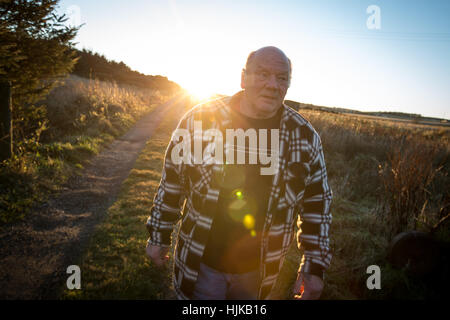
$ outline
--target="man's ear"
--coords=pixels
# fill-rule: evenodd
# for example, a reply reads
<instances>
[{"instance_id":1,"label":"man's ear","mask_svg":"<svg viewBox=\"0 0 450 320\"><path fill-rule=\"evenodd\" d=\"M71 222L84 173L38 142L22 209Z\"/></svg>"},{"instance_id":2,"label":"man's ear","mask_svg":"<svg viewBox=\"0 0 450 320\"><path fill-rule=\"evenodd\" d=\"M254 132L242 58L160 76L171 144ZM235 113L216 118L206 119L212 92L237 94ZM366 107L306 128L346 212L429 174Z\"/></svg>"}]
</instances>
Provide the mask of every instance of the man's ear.
<instances>
[{"instance_id":1,"label":"man's ear","mask_svg":"<svg viewBox=\"0 0 450 320\"><path fill-rule=\"evenodd\" d=\"M246 85L245 87L246 78L245 69L242 69L241 76L241 89L245 89Z\"/></svg>"}]
</instances>

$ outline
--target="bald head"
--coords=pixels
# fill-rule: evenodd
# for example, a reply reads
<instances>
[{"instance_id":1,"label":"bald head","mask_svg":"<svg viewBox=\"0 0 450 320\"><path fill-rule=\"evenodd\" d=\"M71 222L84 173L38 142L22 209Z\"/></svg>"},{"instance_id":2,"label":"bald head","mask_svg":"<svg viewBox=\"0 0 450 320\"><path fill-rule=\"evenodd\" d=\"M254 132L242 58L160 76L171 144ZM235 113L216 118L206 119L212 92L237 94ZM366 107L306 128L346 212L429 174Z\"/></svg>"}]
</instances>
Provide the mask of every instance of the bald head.
<instances>
[{"instance_id":1,"label":"bald head","mask_svg":"<svg viewBox=\"0 0 450 320\"><path fill-rule=\"evenodd\" d=\"M289 68L289 79L291 79L292 69L291 63L290 59L286 56L284 52L278 48L273 46L267 46L259 49L250 53L246 61L245 70L250 70L254 61L258 59L268 59L277 60L282 63L286 63Z\"/></svg>"}]
</instances>

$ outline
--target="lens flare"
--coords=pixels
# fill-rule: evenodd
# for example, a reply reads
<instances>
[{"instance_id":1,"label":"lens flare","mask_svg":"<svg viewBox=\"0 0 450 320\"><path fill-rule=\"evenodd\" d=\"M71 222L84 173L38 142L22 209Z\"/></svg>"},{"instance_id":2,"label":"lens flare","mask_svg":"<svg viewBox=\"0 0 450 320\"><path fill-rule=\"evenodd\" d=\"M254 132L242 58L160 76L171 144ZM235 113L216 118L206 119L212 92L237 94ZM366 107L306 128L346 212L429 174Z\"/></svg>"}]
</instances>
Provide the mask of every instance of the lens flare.
<instances>
[{"instance_id":1,"label":"lens flare","mask_svg":"<svg viewBox=\"0 0 450 320\"><path fill-rule=\"evenodd\" d=\"M242 211L246 205L247 204L246 201L245 201L241 199L238 199L231 202L228 208L231 211Z\"/></svg>"},{"instance_id":2,"label":"lens flare","mask_svg":"<svg viewBox=\"0 0 450 320\"><path fill-rule=\"evenodd\" d=\"M250 214L246 214L244 217L243 222L244 226L248 229L253 229L255 224L255 218Z\"/></svg>"}]
</instances>

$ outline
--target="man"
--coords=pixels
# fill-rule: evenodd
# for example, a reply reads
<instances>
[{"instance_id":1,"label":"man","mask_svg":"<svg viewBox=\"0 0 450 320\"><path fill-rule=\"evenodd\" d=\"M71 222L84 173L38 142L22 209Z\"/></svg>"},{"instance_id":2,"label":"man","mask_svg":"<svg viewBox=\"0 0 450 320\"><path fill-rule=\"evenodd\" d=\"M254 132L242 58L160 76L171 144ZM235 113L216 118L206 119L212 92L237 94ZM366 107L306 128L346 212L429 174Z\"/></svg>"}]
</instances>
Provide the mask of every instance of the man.
<instances>
[{"instance_id":1,"label":"man","mask_svg":"<svg viewBox=\"0 0 450 320\"><path fill-rule=\"evenodd\" d=\"M332 193L328 185L324 158L320 138L309 122L283 103L291 78L291 62L282 51L274 47L264 47L250 54L241 76L241 91L232 97L220 98L194 107L182 118L166 152L162 176L147 225L150 236L145 251L156 265L161 266L166 262L174 224L182 218L174 253L174 288L179 299L270 299L272 290L287 252L294 237L294 224L297 217L297 244L304 252L292 294L293 299L318 299L323 289L323 273L329 266L331 258L328 235L331 220L330 207ZM224 150L227 160L221 161L222 156ZM197 147L203 147L199 153Z\"/></svg>"}]
</instances>

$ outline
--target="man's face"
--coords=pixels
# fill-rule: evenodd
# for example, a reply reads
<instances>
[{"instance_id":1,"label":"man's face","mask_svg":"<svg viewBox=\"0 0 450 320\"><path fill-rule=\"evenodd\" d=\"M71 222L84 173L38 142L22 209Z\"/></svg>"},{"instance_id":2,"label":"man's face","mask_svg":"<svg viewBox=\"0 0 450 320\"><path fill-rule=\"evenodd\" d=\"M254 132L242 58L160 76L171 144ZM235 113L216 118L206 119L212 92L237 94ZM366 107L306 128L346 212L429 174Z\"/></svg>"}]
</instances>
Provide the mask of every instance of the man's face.
<instances>
[{"instance_id":1,"label":"man's face","mask_svg":"<svg viewBox=\"0 0 450 320\"><path fill-rule=\"evenodd\" d=\"M282 53L271 50L267 50L256 55L251 62L246 71L242 73L241 84L241 88L245 90L245 94L250 106L254 109L255 113L263 115L265 114L270 115L276 112L281 106L283 102L289 86L290 69L288 60Z\"/></svg>"}]
</instances>

